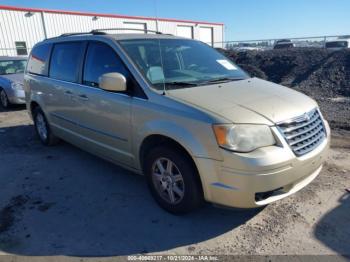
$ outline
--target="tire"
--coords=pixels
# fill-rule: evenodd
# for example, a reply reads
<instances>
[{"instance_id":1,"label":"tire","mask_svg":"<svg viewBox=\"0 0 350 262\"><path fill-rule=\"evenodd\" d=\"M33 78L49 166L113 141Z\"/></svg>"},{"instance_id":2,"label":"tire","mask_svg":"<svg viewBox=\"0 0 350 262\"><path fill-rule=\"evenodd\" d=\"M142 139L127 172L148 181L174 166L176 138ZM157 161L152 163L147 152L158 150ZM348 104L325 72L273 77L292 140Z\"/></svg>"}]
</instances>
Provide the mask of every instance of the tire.
<instances>
[{"instance_id":1,"label":"tire","mask_svg":"<svg viewBox=\"0 0 350 262\"><path fill-rule=\"evenodd\" d=\"M11 105L11 103L10 103L6 93L4 89L0 88L0 101L1 105L4 109L8 109Z\"/></svg>"},{"instance_id":2,"label":"tire","mask_svg":"<svg viewBox=\"0 0 350 262\"><path fill-rule=\"evenodd\" d=\"M36 134L42 143L47 146L51 146L56 145L59 141L59 140L52 132L49 124L46 117L42 110L38 107L36 107L33 111L33 117Z\"/></svg>"},{"instance_id":3,"label":"tire","mask_svg":"<svg viewBox=\"0 0 350 262\"><path fill-rule=\"evenodd\" d=\"M152 195L156 202L165 210L173 214L183 214L194 210L201 206L203 202L203 194L199 178L198 173L192 161L182 152L178 150L173 150L167 147L162 146L151 150L146 157L144 168L148 185ZM172 164L168 164L170 160Z\"/></svg>"}]
</instances>

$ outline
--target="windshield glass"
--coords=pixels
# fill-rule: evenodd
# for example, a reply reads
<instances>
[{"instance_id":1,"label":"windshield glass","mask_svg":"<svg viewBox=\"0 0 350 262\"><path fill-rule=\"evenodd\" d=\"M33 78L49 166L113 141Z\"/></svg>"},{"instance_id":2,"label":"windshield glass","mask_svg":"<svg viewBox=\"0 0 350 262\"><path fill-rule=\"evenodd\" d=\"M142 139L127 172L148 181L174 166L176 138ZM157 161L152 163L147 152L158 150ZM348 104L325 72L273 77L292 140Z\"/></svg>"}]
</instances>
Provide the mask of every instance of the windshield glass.
<instances>
[{"instance_id":1,"label":"windshield glass","mask_svg":"<svg viewBox=\"0 0 350 262\"><path fill-rule=\"evenodd\" d=\"M161 90L165 87L170 89L175 88L187 88L200 85L206 85L217 82L225 82L249 78L245 72L232 62L214 49L201 42L183 39L143 39L141 40L123 40L119 42L129 56L152 85L156 89Z\"/></svg>"},{"instance_id":2,"label":"windshield glass","mask_svg":"<svg viewBox=\"0 0 350 262\"><path fill-rule=\"evenodd\" d=\"M27 60L4 60L2 61L0 61L0 75L6 75L11 74L24 73L25 68Z\"/></svg>"}]
</instances>

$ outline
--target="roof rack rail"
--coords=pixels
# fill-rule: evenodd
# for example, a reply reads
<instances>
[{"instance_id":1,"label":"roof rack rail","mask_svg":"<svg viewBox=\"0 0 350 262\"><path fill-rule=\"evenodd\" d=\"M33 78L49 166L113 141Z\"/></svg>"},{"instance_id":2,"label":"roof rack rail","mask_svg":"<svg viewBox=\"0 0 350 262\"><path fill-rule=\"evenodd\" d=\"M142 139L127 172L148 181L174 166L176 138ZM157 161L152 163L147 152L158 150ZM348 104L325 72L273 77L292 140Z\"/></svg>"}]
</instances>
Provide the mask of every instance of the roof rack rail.
<instances>
[{"instance_id":1,"label":"roof rack rail","mask_svg":"<svg viewBox=\"0 0 350 262\"><path fill-rule=\"evenodd\" d=\"M46 40L55 39L61 37L75 36L84 35L92 34L95 35L106 35L106 33L102 32L93 32L89 31L91 32L78 32L68 33L64 33L60 35L44 39Z\"/></svg>"},{"instance_id":2,"label":"roof rack rail","mask_svg":"<svg viewBox=\"0 0 350 262\"><path fill-rule=\"evenodd\" d=\"M58 37L63 37L72 36L79 35L94 34L99 34L104 35L107 33L101 32L95 32L89 31L91 32L82 32L66 33L62 34Z\"/></svg>"},{"instance_id":3,"label":"roof rack rail","mask_svg":"<svg viewBox=\"0 0 350 262\"><path fill-rule=\"evenodd\" d=\"M122 30L134 31L138 31L142 32L147 33L164 34L161 32L152 30L144 29L125 28L107 28L105 29L95 29L88 32L79 32L65 33L54 37L48 38L45 40L61 37L77 36L82 35L90 35L88 34L97 35L107 35L108 33L102 31L108 31L117 30L124 31Z\"/></svg>"},{"instance_id":4,"label":"roof rack rail","mask_svg":"<svg viewBox=\"0 0 350 262\"><path fill-rule=\"evenodd\" d=\"M163 33L158 31L145 29L126 28L107 28L105 29L95 29L90 32L90 33L94 34L99 33L103 33L103 31L122 30L121 31L125 30L132 31L138 31L148 33L148 32L158 34L163 34Z\"/></svg>"}]
</instances>

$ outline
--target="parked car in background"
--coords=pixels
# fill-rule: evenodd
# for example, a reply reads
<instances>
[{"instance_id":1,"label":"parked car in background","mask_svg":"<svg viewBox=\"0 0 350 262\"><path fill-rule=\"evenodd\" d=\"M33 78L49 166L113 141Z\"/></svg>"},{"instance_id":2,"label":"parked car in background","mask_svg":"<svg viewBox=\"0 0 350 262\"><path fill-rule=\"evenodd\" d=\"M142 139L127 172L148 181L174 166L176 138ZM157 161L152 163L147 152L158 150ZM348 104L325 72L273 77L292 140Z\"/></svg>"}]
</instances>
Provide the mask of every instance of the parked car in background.
<instances>
[{"instance_id":1,"label":"parked car in background","mask_svg":"<svg viewBox=\"0 0 350 262\"><path fill-rule=\"evenodd\" d=\"M243 52L246 51L260 51L264 50L260 47L253 45L249 43L240 43L236 48L235 46L235 50Z\"/></svg>"},{"instance_id":2,"label":"parked car in background","mask_svg":"<svg viewBox=\"0 0 350 262\"><path fill-rule=\"evenodd\" d=\"M161 34L108 34L96 30L90 33L61 36L38 43L32 50L26 70L25 79L26 100L28 112L32 116L39 139L46 145L53 145L61 138L103 158L145 176L151 193L158 204L166 210L173 213L189 212L201 205L203 200L232 207L250 208L263 206L297 192L317 177L327 156L330 139L330 129L314 100L299 92L261 79L252 78L231 61L209 46L199 41Z\"/></svg>"},{"instance_id":3,"label":"parked car in background","mask_svg":"<svg viewBox=\"0 0 350 262\"><path fill-rule=\"evenodd\" d=\"M327 41L325 44L325 48L335 51L345 49L350 48L350 39L336 39L338 40L331 41Z\"/></svg>"},{"instance_id":4,"label":"parked car in background","mask_svg":"<svg viewBox=\"0 0 350 262\"><path fill-rule=\"evenodd\" d=\"M25 104L25 94L23 88L24 71L26 66L27 58L23 57L14 57L2 56L0 59L0 100L2 108L8 108L12 104Z\"/></svg>"},{"instance_id":5,"label":"parked car in background","mask_svg":"<svg viewBox=\"0 0 350 262\"><path fill-rule=\"evenodd\" d=\"M273 49L284 49L291 48L295 47L295 45L291 40L287 39L283 39L281 40L277 40L274 45Z\"/></svg>"}]
</instances>

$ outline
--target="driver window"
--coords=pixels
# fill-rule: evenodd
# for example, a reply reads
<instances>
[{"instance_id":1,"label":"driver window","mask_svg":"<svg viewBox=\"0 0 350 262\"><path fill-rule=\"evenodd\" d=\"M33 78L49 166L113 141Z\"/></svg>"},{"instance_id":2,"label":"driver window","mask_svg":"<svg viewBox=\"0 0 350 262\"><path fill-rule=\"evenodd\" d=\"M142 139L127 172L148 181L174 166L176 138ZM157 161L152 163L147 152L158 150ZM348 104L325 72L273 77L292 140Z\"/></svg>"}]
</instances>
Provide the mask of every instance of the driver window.
<instances>
[{"instance_id":1,"label":"driver window","mask_svg":"<svg viewBox=\"0 0 350 262\"><path fill-rule=\"evenodd\" d=\"M83 84L94 87L99 87L99 77L106 73L115 72L119 73L123 75L128 79L129 75L128 71L125 67L123 63L115 52L111 47L106 44L99 42L91 42L88 46L85 63L83 77Z\"/></svg>"}]
</instances>

